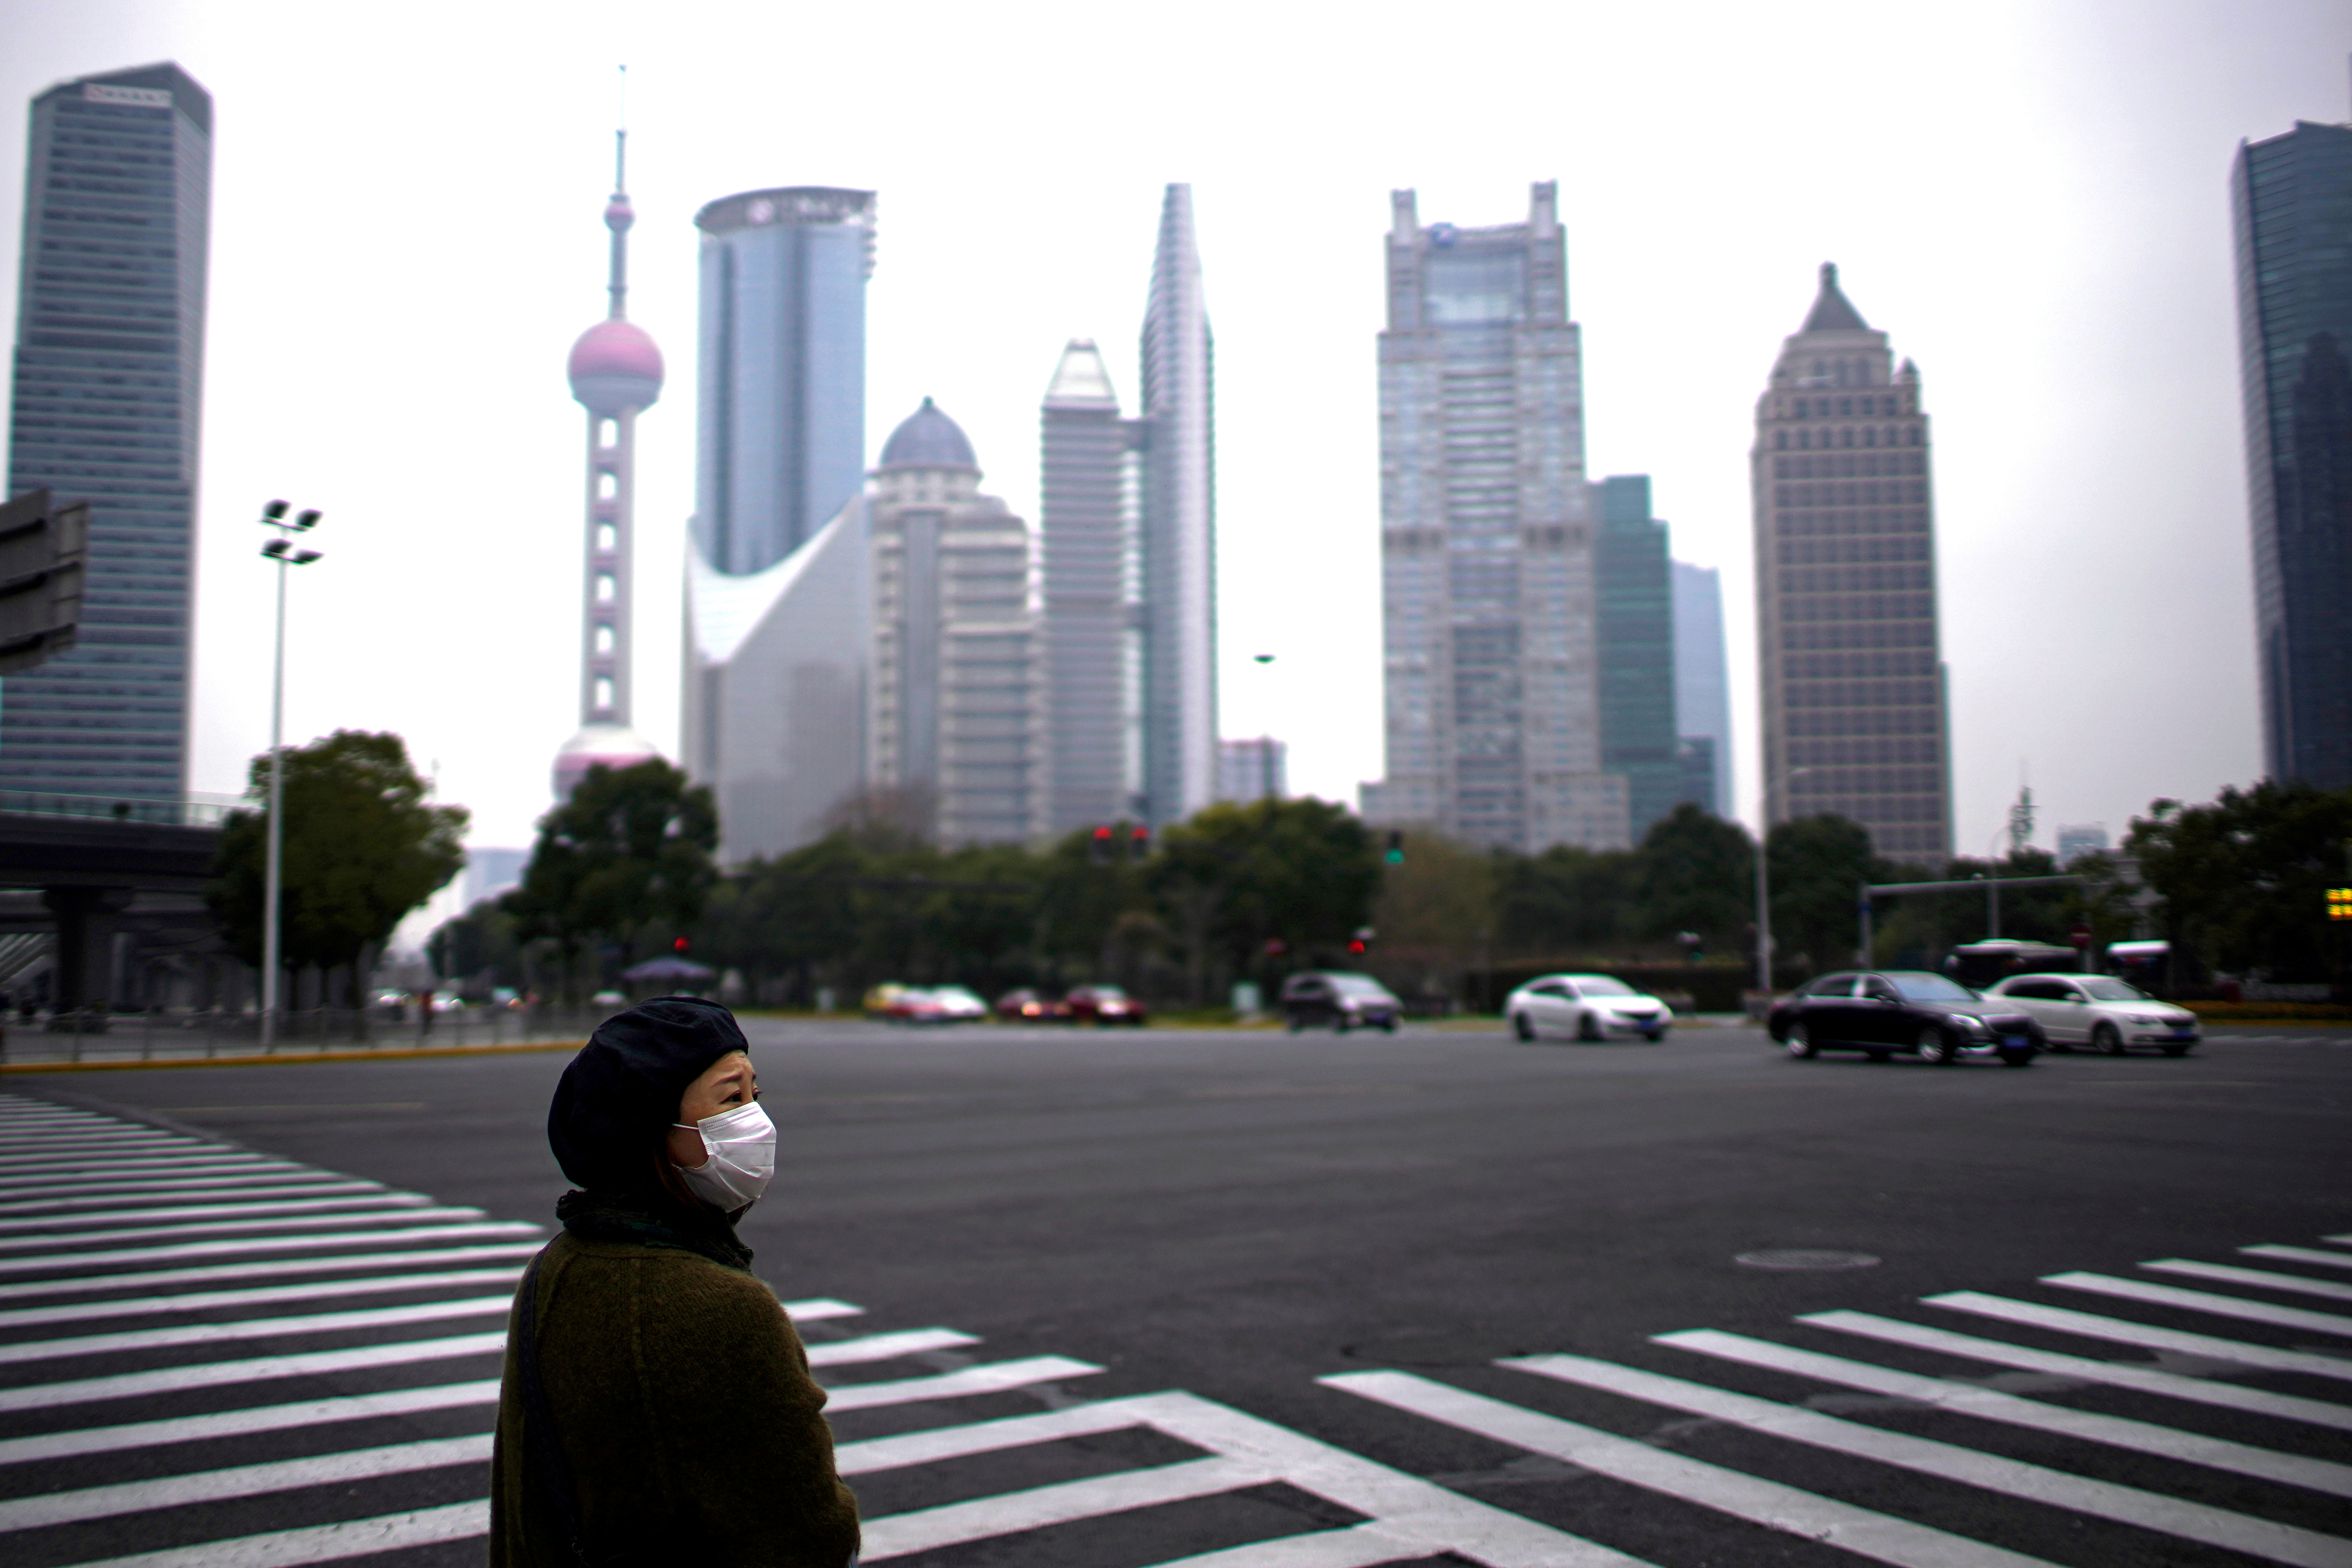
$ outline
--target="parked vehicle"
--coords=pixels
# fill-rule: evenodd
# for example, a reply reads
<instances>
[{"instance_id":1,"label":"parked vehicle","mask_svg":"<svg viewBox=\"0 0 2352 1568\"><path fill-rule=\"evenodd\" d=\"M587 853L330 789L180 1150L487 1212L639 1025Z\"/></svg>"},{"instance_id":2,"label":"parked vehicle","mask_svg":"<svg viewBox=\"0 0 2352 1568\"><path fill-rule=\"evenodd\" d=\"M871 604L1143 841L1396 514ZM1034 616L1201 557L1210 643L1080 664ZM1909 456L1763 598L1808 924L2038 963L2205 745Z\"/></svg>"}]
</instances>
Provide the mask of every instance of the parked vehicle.
<instances>
[{"instance_id":1,"label":"parked vehicle","mask_svg":"<svg viewBox=\"0 0 2352 1568\"><path fill-rule=\"evenodd\" d=\"M2039 1025L2021 1007L2002 998L1989 1001L1944 976L1916 970L1878 973L1840 972L1815 979L1778 1003L1768 1016L1768 1033L1793 1058L1806 1060L1824 1049L1858 1050L1879 1061L1899 1052L1917 1055L1923 1061L1946 1066L1964 1055L1994 1055L2007 1067L2028 1067L2044 1044Z\"/></svg>"},{"instance_id":2,"label":"parked vehicle","mask_svg":"<svg viewBox=\"0 0 2352 1568\"><path fill-rule=\"evenodd\" d=\"M1073 1023L1091 1023L1104 1026L1114 1025L1141 1026L1147 1019L1144 1005L1129 997L1121 988L1111 984L1079 985L1069 992L1062 1003L1065 1016Z\"/></svg>"},{"instance_id":3,"label":"parked vehicle","mask_svg":"<svg viewBox=\"0 0 2352 1568\"><path fill-rule=\"evenodd\" d=\"M1291 975L1284 984L1279 1003L1289 1032L1297 1033L1312 1025L1328 1025L1343 1035L1351 1028L1374 1026L1394 1034L1402 1010L1401 1001L1369 975L1348 972L1307 972Z\"/></svg>"},{"instance_id":4,"label":"parked vehicle","mask_svg":"<svg viewBox=\"0 0 2352 1568\"><path fill-rule=\"evenodd\" d=\"M945 1022L965 1022L984 1021L989 1016L989 1007L978 995L964 986L952 984L930 988L928 994L938 1006Z\"/></svg>"},{"instance_id":5,"label":"parked vehicle","mask_svg":"<svg viewBox=\"0 0 2352 1568\"><path fill-rule=\"evenodd\" d=\"M2182 1007L2160 1002L2126 982L2105 976L2058 973L2013 976L1992 987L1988 995L2013 1003L2036 1021L2053 1050L2066 1053L2079 1045L2111 1055L2123 1055L2131 1046L2154 1046L2168 1056L2183 1056L2199 1042L2198 1016Z\"/></svg>"},{"instance_id":6,"label":"parked vehicle","mask_svg":"<svg viewBox=\"0 0 2352 1568\"><path fill-rule=\"evenodd\" d=\"M1672 1008L1656 997L1640 993L1614 977L1594 974L1559 974L1539 977L1515 990L1506 1001L1505 1013L1509 1030L1523 1043L1551 1036L1599 1042L1613 1035L1639 1035L1654 1043L1663 1040L1673 1021Z\"/></svg>"},{"instance_id":7,"label":"parked vehicle","mask_svg":"<svg viewBox=\"0 0 2352 1568\"><path fill-rule=\"evenodd\" d=\"M2037 942L2011 939L1990 939L1952 948L1942 966L1945 975L1961 984L1981 992L2002 979L2023 973L2042 973L2080 965L2080 958L2074 949Z\"/></svg>"},{"instance_id":8,"label":"parked vehicle","mask_svg":"<svg viewBox=\"0 0 2352 1568\"><path fill-rule=\"evenodd\" d=\"M893 1023L941 1023L950 1021L944 1008L928 989L894 983L882 983L866 993L863 1006L867 1015Z\"/></svg>"},{"instance_id":9,"label":"parked vehicle","mask_svg":"<svg viewBox=\"0 0 2352 1568\"><path fill-rule=\"evenodd\" d=\"M1067 1016L1065 1004L1034 988L1024 987L1005 993L995 1004L995 1014L1002 1021L1039 1023L1063 1021Z\"/></svg>"}]
</instances>

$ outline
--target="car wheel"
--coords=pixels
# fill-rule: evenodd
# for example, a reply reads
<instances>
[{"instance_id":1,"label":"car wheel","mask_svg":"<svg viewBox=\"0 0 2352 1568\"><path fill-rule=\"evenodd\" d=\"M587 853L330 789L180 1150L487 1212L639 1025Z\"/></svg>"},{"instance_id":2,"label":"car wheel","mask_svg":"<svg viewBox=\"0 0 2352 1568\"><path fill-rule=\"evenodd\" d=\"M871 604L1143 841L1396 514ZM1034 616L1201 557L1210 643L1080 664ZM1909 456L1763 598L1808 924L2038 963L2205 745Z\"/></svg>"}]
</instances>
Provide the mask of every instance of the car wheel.
<instances>
[{"instance_id":1,"label":"car wheel","mask_svg":"<svg viewBox=\"0 0 2352 1568\"><path fill-rule=\"evenodd\" d=\"M1511 1016L1511 1031L1520 1043L1532 1043L1536 1037L1536 1031L1527 1015L1523 1013L1516 1013Z\"/></svg>"},{"instance_id":2,"label":"car wheel","mask_svg":"<svg viewBox=\"0 0 2352 1568\"><path fill-rule=\"evenodd\" d=\"M2113 1025L2102 1023L2094 1030L2091 1040L2095 1048L2105 1054L2117 1056L2125 1055L2125 1044L2120 1033Z\"/></svg>"},{"instance_id":3,"label":"car wheel","mask_svg":"<svg viewBox=\"0 0 2352 1568\"><path fill-rule=\"evenodd\" d=\"M1891 1052L1882 1049L1874 1049L1866 1052L1868 1059L1874 1063L1885 1063L1890 1059Z\"/></svg>"},{"instance_id":4,"label":"car wheel","mask_svg":"<svg viewBox=\"0 0 2352 1568\"><path fill-rule=\"evenodd\" d=\"M1604 1038L1603 1033L1589 1011L1580 1014L1577 1037L1583 1042L1599 1042Z\"/></svg>"},{"instance_id":5,"label":"car wheel","mask_svg":"<svg viewBox=\"0 0 2352 1568\"><path fill-rule=\"evenodd\" d=\"M1941 1029L1931 1026L1923 1031L1917 1045L1917 1053L1922 1061L1937 1066L1949 1065L1955 1058L1954 1048L1949 1039Z\"/></svg>"},{"instance_id":6,"label":"car wheel","mask_svg":"<svg viewBox=\"0 0 2352 1568\"><path fill-rule=\"evenodd\" d=\"M1807 1026L1801 1023L1791 1025L1784 1039L1784 1048L1790 1057L1796 1059L1810 1059L1815 1057L1817 1048L1811 1039Z\"/></svg>"}]
</instances>

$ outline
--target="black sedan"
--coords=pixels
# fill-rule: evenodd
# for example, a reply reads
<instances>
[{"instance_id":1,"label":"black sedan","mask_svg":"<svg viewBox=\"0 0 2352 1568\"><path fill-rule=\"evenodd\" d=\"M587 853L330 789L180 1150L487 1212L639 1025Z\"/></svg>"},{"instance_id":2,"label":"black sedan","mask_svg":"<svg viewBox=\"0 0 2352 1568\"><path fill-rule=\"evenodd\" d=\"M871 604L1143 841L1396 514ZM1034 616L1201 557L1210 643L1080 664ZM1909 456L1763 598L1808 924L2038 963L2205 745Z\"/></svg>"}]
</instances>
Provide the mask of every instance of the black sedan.
<instances>
[{"instance_id":1,"label":"black sedan","mask_svg":"<svg viewBox=\"0 0 2352 1568\"><path fill-rule=\"evenodd\" d=\"M1879 1061L1899 1052L1913 1053L1930 1064L1948 1065L1964 1055L1993 1055L2009 1067L2027 1067L2045 1044L2033 1018L2006 998L1987 999L1947 978L1931 973L1897 971L1879 973L1843 972L1816 978L1774 1005L1768 1021L1768 1031L1794 1058L1811 1058L1822 1050L1858 1050Z\"/></svg>"}]
</instances>

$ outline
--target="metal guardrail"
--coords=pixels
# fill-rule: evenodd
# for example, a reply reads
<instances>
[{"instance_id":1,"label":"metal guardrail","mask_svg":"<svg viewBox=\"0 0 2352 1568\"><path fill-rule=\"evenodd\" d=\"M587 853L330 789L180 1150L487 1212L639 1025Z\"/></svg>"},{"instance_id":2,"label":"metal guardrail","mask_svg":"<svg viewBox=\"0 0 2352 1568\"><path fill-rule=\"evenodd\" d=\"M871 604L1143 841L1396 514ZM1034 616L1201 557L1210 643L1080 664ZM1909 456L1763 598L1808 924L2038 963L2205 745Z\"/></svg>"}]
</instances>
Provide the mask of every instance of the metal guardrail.
<instances>
[{"instance_id":1,"label":"metal guardrail","mask_svg":"<svg viewBox=\"0 0 2352 1568\"><path fill-rule=\"evenodd\" d=\"M314 1009L285 1012L277 1021L276 1037L266 1051L260 1044L257 1016L251 1014L166 1013L63 1014L9 1020L0 1034L0 1064L188 1060L265 1055L293 1058L335 1052L557 1043L583 1038L617 1008L546 1006L491 1007L438 1014L426 1024L413 1016L394 1019L379 1011Z\"/></svg>"},{"instance_id":2,"label":"metal guardrail","mask_svg":"<svg viewBox=\"0 0 2352 1568\"><path fill-rule=\"evenodd\" d=\"M105 796L0 790L0 814L121 821L153 825L205 827L220 826L233 809L250 808L253 804L236 795L196 794L143 797Z\"/></svg>"}]
</instances>

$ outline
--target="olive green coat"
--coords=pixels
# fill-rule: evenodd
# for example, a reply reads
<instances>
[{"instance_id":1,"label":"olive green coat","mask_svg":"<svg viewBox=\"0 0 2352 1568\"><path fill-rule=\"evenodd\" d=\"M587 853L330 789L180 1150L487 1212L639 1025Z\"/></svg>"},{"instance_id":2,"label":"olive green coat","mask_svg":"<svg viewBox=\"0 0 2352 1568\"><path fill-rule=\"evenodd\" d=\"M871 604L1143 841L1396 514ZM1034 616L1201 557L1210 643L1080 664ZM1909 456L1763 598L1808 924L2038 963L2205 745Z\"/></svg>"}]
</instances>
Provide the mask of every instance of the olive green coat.
<instances>
[{"instance_id":1,"label":"olive green coat","mask_svg":"<svg viewBox=\"0 0 2352 1568\"><path fill-rule=\"evenodd\" d=\"M573 1480L587 1559L716 1568L845 1568L860 1543L856 1499L835 1476L831 1436L798 1334L769 1288L754 1276L691 1252L625 1240L589 1239L567 1231L544 1248L536 1274L538 1355L541 1385ZM489 1561L496 1568L577 1568L557 1503L526 1476L524 1403L511 1317L495 1447Z\"/></svg>"}]
</instances>

